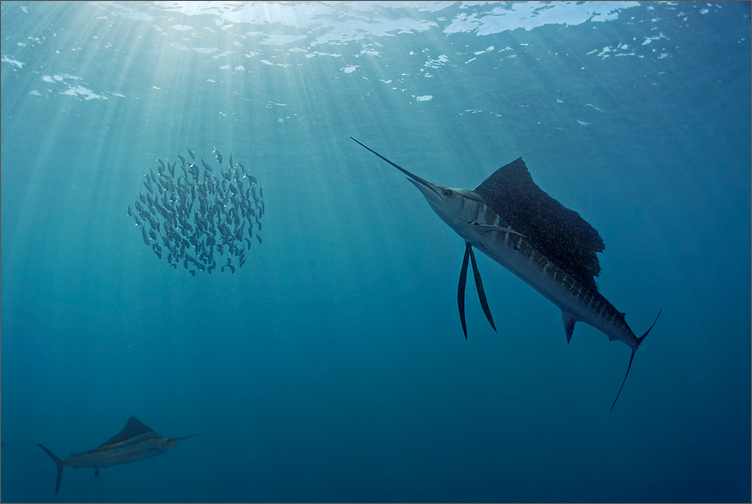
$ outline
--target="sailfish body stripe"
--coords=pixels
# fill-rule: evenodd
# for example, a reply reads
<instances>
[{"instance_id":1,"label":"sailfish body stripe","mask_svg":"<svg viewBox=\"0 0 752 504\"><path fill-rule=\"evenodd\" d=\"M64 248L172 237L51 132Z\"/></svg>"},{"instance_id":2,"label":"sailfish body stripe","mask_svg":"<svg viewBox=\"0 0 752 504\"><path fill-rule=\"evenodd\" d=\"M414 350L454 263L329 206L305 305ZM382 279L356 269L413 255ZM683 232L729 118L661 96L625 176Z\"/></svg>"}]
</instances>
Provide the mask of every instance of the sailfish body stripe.
<instances>
[{"instance_id":1,"label":"sailfish body stripe","mask_svg":"<svg viewBox=\"0 0 752 504\"><path fill-rule=\"evenodd\" d=\"M73 454L64 461L65 465L75 468L102 468L142 460L156 456L171 449L165 446L164 438L155 433L146 433L122 442L100 447L78 454Z\"/></svg>"}]
</instances>

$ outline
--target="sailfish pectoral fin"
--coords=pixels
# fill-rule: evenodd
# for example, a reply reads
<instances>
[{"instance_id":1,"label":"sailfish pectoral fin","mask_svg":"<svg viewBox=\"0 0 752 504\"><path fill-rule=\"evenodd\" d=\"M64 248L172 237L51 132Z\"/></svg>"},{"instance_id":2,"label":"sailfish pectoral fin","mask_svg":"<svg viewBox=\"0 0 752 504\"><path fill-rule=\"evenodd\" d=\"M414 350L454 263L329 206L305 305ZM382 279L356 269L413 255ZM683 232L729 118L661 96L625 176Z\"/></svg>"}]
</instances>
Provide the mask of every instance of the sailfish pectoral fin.
<instances>
[{"instance_id":1,"label":"sailfish pectoral fin","mask_svg":"<svg viewBox=\"0 0 752 504\"><path fill-rule=\"evenodd\" d=\"M520 236L524 238L524 235L515 231L509 227L502 227L494 225L480 224L476 224L478 230L485 233L487 232L494 231L498 232L514 234Z\"/></svg>"},{"instance_id":2,"label":"sailfish pectoral fin","mask_svg":"<svg viewBox=\"0 0 752 504\"><path fill-rule=\"evenodd\" d=\"M471 247L470 243L466 242L466 248L460 274L458 288L458 296L457 294L459 312L462 326L465 337L467 340L467 334L465 314L465 292L468 263L468 259L471 252Z\"/></svg>"},{"instance_id":3,"label":"sailfish pectoral fin","mask_svg":"<svg viewBox=\"0 0 752 504\"><path fill-rule=\"evenodd\" d=\"M480 301L483 310L492 328L497 332L487 301L483 286L482 281L471 245L468 242L467 247L473 268L474 278Z\"/></svg>"}]
</instances>

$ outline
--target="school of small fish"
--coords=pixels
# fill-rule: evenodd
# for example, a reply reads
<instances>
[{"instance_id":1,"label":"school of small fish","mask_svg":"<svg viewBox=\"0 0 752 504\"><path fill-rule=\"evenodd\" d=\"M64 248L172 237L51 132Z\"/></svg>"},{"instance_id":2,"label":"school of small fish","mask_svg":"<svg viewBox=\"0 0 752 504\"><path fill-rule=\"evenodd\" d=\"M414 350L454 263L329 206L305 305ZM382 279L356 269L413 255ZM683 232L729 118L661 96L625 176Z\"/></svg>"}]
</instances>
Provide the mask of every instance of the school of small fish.
<instances>
[{"instance_id":1,"label":"school of small fish","mask_svg":"<svg viewBox=\"0 0 752 504\"><path fill-rule=\"evenodd\" d=\"M182 174L176 170L177 164L157 158L156 176L151 167L144 175L143 186L135 202L135 211L128 205L127 213L141 230L144 243L151 248L161 261L163 255L174 270L181 265L193 275L205 271L210 274L217 267L217 257L223 273L226 269L233 273L247 261L246 252L250 251L254 235L260 245L263 241L259 233L262 229L261 219L265 211L263 188L241 163L234 163L230 154L227 168L222 166L223 156L215 147L212 153L220 166L217 171L222 178L214 176L214 168L201 158L201 168L195 162L195 153L188 148L189 160L178 154Z\"/></svg>"}]
</instances>

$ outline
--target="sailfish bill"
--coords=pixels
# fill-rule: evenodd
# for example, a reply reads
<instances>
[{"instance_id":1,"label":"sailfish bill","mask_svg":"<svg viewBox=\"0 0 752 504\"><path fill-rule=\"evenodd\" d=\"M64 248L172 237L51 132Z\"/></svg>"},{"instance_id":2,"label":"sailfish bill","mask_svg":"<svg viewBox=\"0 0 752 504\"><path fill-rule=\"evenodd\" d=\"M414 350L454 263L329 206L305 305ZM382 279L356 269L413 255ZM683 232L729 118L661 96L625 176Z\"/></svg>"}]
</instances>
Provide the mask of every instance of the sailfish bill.
<instances>
[{"instance_id":1,"label":"sailfish bill","mask_svg":"<svg viewBox=\"0 0 752 504\"><path fill-rule=\"evenodd\" d=\"M82 468L95 468L95 476L99 475L100 468L135 462L160 455L172 449L179 441L202 434L172 438L166 438L156 433L133 415L122 430L108 441L93 449L77 454L72 453L68 459L61 460L42 444L38 444L53 460L57 466L56 495L59 490L63 471L65 467Z\"/></svg>"},{"instance_id":2,"label":"sailfish bill","mask_svg":"<svg viewBox=\"0 0 752 504\"><path fill-rule=\"evenodd\" d=\"M351 137L355 142L408 176L408 180L417 187L440 218L464 239L466 247L458 285L458 305L463 331L467 339L464 296L468 265L472 264L476 286L483 310L491 326L495 329L472 248L476 248L520 278L561 309L567 343L571 340L576 322L582 321L604 333L611 341L620 340L629 346L632 352L625 376L611 408L615 405L629 373L635 353L657 321L638 339L625 321L625 314L617 310L599 291L595 281L601 270L597 254L605 249L599 233L576 212L565 207L538 187L533 180L522 158L501 167L473 190L445 187L422 179Z\"/></svg>"}]
</instances>

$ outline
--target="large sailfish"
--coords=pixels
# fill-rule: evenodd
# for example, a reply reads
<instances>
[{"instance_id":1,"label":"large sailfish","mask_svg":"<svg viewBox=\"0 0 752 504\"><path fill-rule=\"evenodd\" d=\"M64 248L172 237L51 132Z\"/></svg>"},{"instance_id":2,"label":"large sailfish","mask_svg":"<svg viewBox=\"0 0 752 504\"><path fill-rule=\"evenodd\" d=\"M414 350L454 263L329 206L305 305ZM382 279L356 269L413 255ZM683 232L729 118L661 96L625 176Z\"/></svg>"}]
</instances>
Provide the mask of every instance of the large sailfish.
<instances>
[{"instance_id":1,"label":"large sailfish","mask_svg":"<svg viewBox=\"0 0 752 504\"><path fill-rule=\"evenodd\" d=\"M641 336L637 337L625 321L625 314L617 310L598 290L595 279L601 271L597 254L605 249L599 233L576 212L565 207L538 187L534 182L522 157L500 168L473 190L444 187L421 178L403 168L351 137L357 143L408 176L408 180L417 187L440 218L465 240L465 253L458 286L458 304L462 328L467 339L467 333L464 308L468 260L472 265L475 283L483 310L491 326L496 330L487 301L473 250L473 246L515 274L561 309L567 342L571 339L576 322L581 321L603 332L611 341L620 340L630 347L631 355L627 371L611 408L615 405L629 373L635 353L657 321Z\"/></svg>"}]
</instances>

